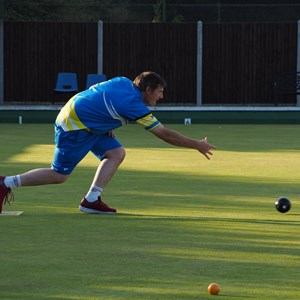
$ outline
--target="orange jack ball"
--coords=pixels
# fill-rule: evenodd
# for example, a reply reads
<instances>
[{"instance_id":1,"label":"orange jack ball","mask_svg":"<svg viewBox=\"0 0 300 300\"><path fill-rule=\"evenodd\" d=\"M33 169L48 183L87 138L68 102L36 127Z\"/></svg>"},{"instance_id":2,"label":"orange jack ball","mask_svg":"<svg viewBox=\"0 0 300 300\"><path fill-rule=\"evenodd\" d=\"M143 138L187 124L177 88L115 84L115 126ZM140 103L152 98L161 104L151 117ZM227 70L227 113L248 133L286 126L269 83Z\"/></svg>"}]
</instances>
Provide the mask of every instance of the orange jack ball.
<instances>
[{"instance_id":1,"label":"orange jack ball","mask_svg":"<svg viewBox=\"0 0 300 300\"><path fill-rule=\"evenodd\" d=\"M216 295L219 294L220 290L221 290L220 286L216 283L211 283L208 287L208 293L212 295Z\"/></svg>"}]
</instances>

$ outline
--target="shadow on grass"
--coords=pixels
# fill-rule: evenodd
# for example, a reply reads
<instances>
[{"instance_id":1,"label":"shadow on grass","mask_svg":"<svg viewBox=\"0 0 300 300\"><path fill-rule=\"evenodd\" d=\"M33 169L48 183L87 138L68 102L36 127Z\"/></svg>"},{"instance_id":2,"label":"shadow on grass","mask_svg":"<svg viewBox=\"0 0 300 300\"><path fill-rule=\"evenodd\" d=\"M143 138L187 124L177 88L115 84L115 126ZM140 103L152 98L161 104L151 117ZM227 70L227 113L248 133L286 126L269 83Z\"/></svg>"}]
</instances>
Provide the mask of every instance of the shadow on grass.
<instances>
[{"instance_id":1,"label":"shadow on grass","mask_svg":"<svg viewBox=\"0 0 300 300\"><path fill-rule=\"evenodd\" d=\"M156 211L166 211L172 215L172 208L179 212L181 210L185 213L192 212L191 217L196 217L195 212L215 211L217 213L224 211L232 212L232 214L255 212L264 218L264 213L276 212L276 217L295 217L300 216L294 210L298 202L292 198L292 210L285 214L280 214L275 210L274 203L279 196L288 191L290 195L297 195L299 188L298 182L263 182L260 177L234 176L201 176L176 173L162 172L138 171L119 170L110 185L105 189L104 198L113 206L121 207L119 211L122 211L122 207L135 210L145 211L152 209ZM58 185L47 185L35 187L27 187L15 189L15 201L29 201L37 206L53 206L78 207L79 203L86 193L92 180L96 168L79 167L70 177L66 183ZM12 164L13 168L23 169L38 168L40 165L28 164ZM11 172L15 171L10 167L6 167ZM282 224L287 224L289 220L284 220ZM259 222L272 222L267 219Z\"/></svg>"},{"instance_id":2,"label":"shadow on grass","mask_svg":"<svg viewBox=\"0 0 300 300\"><path fill-rule=\"evenodd\" d=\"M126 213L118 212L115 216L119 218L127 217L133 219L147 219L151 220L154 219L164 221L162 220L179 221L191 221L193 220L207 222L225 222L242 223L265 224L287 225L285 226L294 225L300 225L300 221L292 220L278 220L266 219L266 220L250 218L248 219L231 218L213 217L196 217L192 216L188 217L184 216L175 216L155 214L148 214L140 213L142 214L134 213Z\"/></svg>"}]
</instances>

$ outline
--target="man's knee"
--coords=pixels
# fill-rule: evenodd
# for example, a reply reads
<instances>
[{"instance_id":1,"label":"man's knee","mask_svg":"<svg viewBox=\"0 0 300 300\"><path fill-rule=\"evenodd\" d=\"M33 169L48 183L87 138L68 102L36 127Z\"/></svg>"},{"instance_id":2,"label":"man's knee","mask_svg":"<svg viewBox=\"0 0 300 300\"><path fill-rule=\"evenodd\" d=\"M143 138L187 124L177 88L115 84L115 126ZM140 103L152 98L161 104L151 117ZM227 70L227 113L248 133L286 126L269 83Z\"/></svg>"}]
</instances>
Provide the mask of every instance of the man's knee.
<instances>
[{"instance_id":1,"label":"man's knee","mask_svg":"<svg viewBox=\"0 0 300 300\"><path fill-rule=\"evenodd\" d=\"M69 175L60 174L54 171L53 173L54 183L59 184L63 183L68 180Z\"/></svg>"},{"instance_id":2,"label":"man's knee","mask_svg":"<svg viewBox=\"0 0 300 300\"><path fill-rule=\"evenodd\" d=\"M122 147L115 149L116 150L115 157L116 155L115 159L119 161L121 163L124 159L126 155L126 152L124 148Z\"/></svg>"},{"instance_id":3,"label":"man's knee","mask_svg":"<svg viewBox=\"0 0 300 300\"><path fill-rule=\"evenodd\" d=\"M106 153L105 157L109 159L113 159L115 161L119 163L122 163L126 155L126 152L124 148L123 147L119 147L119 148L114 149L106 152Z\"/></svg>"}]
</instances>

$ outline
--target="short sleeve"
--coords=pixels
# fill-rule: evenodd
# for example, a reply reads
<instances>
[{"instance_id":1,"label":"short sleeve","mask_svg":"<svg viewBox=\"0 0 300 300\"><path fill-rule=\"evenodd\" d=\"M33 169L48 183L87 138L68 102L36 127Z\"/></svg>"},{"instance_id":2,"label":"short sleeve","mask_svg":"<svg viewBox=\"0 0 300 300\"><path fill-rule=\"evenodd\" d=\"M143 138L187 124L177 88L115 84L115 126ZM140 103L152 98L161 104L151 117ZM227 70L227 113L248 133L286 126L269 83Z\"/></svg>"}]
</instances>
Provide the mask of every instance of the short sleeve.
<instances>
[{"instance_id":1,"label":"short sleeve","mask_svg":"<svg viewBox=\"0 0 300 300\"><path fill-rule=\"evenodd\" d=\"M156 117L151 114L153 113L150 113L142 117L135 120L136 123L142 126L147 130L150 131L157 127L161 124L157 119Z\"/></svg>"}]
</instances>

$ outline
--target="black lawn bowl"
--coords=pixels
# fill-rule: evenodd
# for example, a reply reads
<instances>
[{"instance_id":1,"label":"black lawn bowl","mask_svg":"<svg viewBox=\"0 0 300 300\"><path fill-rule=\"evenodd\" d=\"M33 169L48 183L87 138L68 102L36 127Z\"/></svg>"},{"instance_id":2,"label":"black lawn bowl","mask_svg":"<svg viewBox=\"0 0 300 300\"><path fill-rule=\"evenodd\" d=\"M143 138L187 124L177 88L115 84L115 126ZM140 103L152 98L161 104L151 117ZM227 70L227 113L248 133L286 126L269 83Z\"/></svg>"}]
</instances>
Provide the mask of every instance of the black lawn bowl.
<instances>
[{"instance_id":1,"label":"black lawn bowl","mask_svg":"<svg viewBox=\"0 0 300 300\"><path fill-rule=\"evenodd\" d=\"M290 200L284 197L280 197L275 203L275 208L281 213L285 213L289 211L291 207L291 203Z\"/></svg>"}]
</instances>

